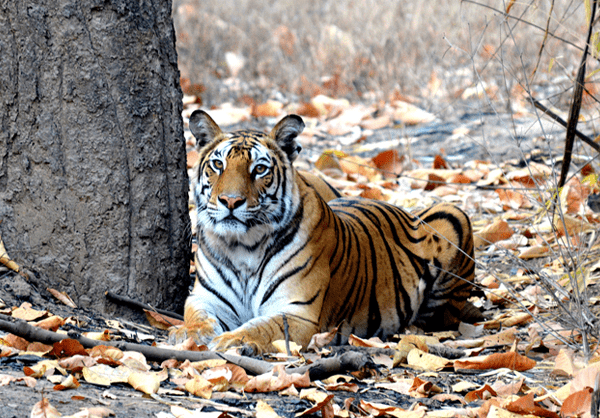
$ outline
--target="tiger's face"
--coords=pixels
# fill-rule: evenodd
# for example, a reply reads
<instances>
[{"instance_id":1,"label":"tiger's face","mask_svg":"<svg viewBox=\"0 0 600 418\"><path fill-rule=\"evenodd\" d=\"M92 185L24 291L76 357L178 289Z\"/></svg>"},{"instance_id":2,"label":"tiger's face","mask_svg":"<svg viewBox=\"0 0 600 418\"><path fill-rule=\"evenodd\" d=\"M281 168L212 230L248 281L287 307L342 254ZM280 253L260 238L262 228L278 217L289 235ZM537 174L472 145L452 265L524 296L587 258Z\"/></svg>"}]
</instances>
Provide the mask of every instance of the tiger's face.
<instances>
[{"instance_id":1,"label":"tiger's face","mask_svg":"<svg viewBox=\"0 0 600 418\"><path fill-rule=\"evenodd\" d=\"M243 242L250 245L288 222L292 212L299 200L293 179L294 173L291 163L301 149L295 139L305 126L298 116L287 116L268 134L255 131L240 131L224 134L204 111L195 111L190 118L190 129L197 139L200 158L194 186L194 197L196 202L199 228L229 241L234 240Z\"/></svg>"}]
</instances>

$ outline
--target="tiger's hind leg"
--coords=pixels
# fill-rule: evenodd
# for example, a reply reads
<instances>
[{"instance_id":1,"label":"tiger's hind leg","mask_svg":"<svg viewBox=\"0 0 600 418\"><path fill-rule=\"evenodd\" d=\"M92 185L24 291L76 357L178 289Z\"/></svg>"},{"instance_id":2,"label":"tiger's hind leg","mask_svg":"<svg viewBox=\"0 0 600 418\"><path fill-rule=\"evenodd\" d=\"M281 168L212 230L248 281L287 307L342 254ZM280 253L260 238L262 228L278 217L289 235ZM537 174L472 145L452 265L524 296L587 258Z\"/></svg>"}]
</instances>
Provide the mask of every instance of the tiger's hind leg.
<instances>
[{"instance_id":1,"label":"tiger's hind leg","mask_svg":"<svg viewBox=\"0 0 600 418\"><path fill-rule=\"evenodd\" d=\"M472 293L475 267L473 234L470 220L464 212L453 205L447 204L439 204L415 214L419 224L418 228L420 241L418 252L425 261L424 273L421 279L425 288L423 301L413 325L426 330L438 330L454 328L461 322L476 322L484 318L477 308L467 301Z\"/></svg>"}]
</instances>

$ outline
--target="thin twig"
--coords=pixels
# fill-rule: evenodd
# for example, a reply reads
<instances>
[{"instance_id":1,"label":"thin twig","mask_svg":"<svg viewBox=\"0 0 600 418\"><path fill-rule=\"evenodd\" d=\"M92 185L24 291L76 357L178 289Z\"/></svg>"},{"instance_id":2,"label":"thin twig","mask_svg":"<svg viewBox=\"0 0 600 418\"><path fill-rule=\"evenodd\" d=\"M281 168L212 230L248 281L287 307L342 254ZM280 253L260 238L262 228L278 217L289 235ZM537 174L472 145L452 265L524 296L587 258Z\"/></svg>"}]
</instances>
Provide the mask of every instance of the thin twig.
<instances>
[{"instance_id":1,"label":"thin twig","mask_svg":"<svg viewBox=\"0 0 600 418\"><path fill-rule=\"evenodd\" d=\"M559 123L561 125L566 128L567 126L567 122L559 116L546 107L544 105L534 98L532 98L532 102L534 106L543 112L552 119ZM575 135L581 139L584 142L593 148L600 153L600 145L593 140L593 139L579 131L580 130L575 129Z\"/></svg>"},{"instance_id":2,"label":"thin twig","mask_svg":"<svg viewBox=\"0 0 600 418\"><path fill-rule=\"evenodd\" d=\"M105 294L108 299L118 302L122 304L137 308L141 310L148 310L156 312L170 317L175 319L184 320L183 316L173 312L156 308L142 302L137 301L127 297L119 295L109 291L108 290Z\"/></svg>"},{"instance_id":3,"label":"thin twig","mask_svg":"<svg viewBox=\"0 0 600 418\"><path fill-rule=\"evenodd\" d=\"M282 313L282 317L284 328L284 335L286 352L288 356L292 356L289 343L290 342L289 333L289 327L286 315Z\"/></svg>"}]
</instances>

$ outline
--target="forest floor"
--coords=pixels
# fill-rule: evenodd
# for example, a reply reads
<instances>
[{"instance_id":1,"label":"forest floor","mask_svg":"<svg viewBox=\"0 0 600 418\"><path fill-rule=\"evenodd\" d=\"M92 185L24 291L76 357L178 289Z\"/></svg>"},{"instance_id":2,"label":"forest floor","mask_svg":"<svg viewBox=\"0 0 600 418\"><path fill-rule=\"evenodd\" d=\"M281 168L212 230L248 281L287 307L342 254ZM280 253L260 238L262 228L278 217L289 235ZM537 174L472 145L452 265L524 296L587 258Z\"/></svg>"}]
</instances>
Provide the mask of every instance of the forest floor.
<instances>
[{"instance_id":1,"label":"forest floor","mask_svg":"<svg viewBox=\"0 0 600 418\"><path fill-rule=\"evenodd\" d=\"M220 107L210 112L219 124L231 131L242 126L269 130L278 116L286 112L303 114L307 127L301 138L304 149L298 167L326 174L344 193L383 199L411 210L442 200L452 201L470 213L478 239L476 281L480 290L471 300L484 311L488 320L475 326L462 326L459 331L429 334L427 339L403 334L389 342L355 340L345 349L371 354L371 360L359 371L339 370L332 380L296 379L294 387L269 374L254 380L255 393L241 371L218 363L190 364L148 362L138 356L112 352L97 353L94 362L74 366L75 352L62 352L59 364L46 348L0 332L0 417L107 416L127 417L310 416L481 417L530 415L548 417L589 415L591 388L598 372L598 352L584 353L585 343L595 348L599 274L597 231L597 184L589 180L595 163L573 175L567 186L558 192L564 212L562 228L545 213L562 153L563 128L531 113L507 114L474 110L437 118L407 102L372 105L351 105L343 101L320 99L308 108L288 107L271 102L242 108ZM152 327L147 321L110 318L78 308L67 307L8 268L0 268L0 313L34 322L61 317L61 329L87 333L90 338L101 338L107 329L114 340L123 339L144 344L165 342L165 331ZM327 357L332 349L324 348L298 356L269 355L266 359L302 364ZM194 162L193 140L187 131L189 166ZM196 106L188 96L184 119ZM585 167L585 154L575 158L579 168ZM132 378L133 370L139 373L141 382ZM127 367L129 374L116 376Z\"/></svg>"}]
</instances>

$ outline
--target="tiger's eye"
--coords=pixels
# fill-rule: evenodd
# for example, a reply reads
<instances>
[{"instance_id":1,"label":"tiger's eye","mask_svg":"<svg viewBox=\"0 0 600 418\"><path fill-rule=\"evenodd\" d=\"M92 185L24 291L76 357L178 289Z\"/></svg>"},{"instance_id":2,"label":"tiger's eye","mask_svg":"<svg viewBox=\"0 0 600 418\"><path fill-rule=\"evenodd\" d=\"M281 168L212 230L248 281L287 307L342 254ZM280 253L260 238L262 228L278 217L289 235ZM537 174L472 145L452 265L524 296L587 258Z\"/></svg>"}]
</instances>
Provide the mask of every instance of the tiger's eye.
<instances>
[{"instance_id":1,"label":"tiger's eye","mask_svg":"<svg viewBox=\"0 0 600 418\"><path fill-rule=\"evenodd\" d=\"M219 171L221 171L223 168L223 162L219 160L213 160L212 162L213 168Z\"/></svg>"},{"instance_id":2,"label":"tiger's eye","mask_svg":"<svg viewBox=\"0 0 600 418\"><path fill-rule=\"evenodd\" d=\"M268 168L266 165L260 164L254 168L254 172L256 175L260 175L265 173L268 169Z\"/></svg>"}]
</instances>

